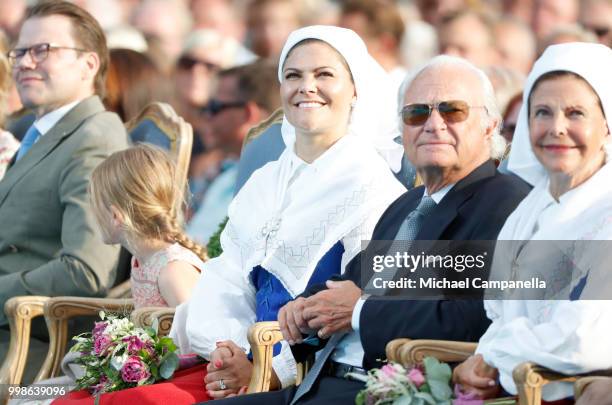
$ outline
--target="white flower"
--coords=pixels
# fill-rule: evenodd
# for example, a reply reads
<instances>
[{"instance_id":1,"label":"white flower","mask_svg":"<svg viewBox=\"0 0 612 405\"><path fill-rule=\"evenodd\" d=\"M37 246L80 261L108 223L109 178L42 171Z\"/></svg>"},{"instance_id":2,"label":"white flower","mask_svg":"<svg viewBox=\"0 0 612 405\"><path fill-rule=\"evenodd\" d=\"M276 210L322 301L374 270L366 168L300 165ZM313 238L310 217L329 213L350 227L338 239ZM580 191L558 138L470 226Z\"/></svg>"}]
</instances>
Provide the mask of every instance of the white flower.
<instances>
[{"instance_id":1,"label":"white flower","mask_svg":"<svg viewBox=\"0 0 612 405\"><path fill-rule=\"evenodd\" d=\"M127 361L128 357L127 353L122 354L124 355L114 356L112 357L110 363L113 368L118 371L122 368L126 361Z\"/></svg>"}]
</instances>

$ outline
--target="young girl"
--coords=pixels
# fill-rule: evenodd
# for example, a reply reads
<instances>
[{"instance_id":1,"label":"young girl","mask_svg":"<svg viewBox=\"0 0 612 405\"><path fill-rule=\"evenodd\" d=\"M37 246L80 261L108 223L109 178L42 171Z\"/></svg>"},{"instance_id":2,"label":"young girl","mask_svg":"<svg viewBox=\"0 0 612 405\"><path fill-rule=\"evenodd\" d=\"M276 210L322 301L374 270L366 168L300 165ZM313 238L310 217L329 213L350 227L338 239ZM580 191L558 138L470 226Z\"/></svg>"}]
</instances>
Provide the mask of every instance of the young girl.
<instances>
[{"instance_id":1,"label":"young girl","mask_svg":"<svg viewBox=\"0 0 612 405\"><path fill-rule=\"evenodd\" d=\"M105 243L111 244L119 243L132 254L131 287L136 308L147 306L175 306L187 300L203 266L206 256L204 249L189 239L182 231L180 223L183 190L177 187L174 165L162 150L150 146L140 145L112 154L93 171L90 187L90 193L94 212Z\"/></svg>"}]
</instances>

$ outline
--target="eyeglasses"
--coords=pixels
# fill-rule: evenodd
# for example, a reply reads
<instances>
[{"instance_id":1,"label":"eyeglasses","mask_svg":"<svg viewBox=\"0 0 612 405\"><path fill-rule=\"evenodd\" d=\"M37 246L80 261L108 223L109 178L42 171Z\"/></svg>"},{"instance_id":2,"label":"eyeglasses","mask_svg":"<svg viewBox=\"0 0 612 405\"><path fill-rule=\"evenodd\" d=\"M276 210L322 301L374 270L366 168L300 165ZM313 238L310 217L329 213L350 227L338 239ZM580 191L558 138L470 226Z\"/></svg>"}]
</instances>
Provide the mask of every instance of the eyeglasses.
<instances>
[{"instance_id":1,"label":"eyeglasses","mask_svg":"<svg viewBox=\"0 0 612 405\"><path fill-rule=\"evenodd\" d=\"M223 102L215 99L211 99L202 109L203 112L211 116L214 116L226 109L244 107L247 103L243 101Z\"/></svg>"},{"instance_id":2,"label":"eyeglasses","mask_svg":"<svg viewBox=\"0 0 612 405\"><path fill-rule=\"evenodd\" d=\"M201 60L188 56L183 56L178 59L177 64L177 68L184 70L191 70L194 66L199 65L203 66L207 71L212 73L216 72L221 69L218 65L210 62Z\"/></svg>"},{"instance_id":3,"label":"eyeglasses","mask_svg":"<svg viewBox=\"0 0 612 405\"><path fill-rule=\"evenodd\" d=\"M456 100L451 100L449 101L444 101L432 104L419 103L415 104L410 104L403 107L401 111L402 119L405 124L411 126L416 126L423 125L428 119L434 109L437 110L445 121L451 123L456 123L464 121L468 118L470 108L487 108L484 106L469 106L466 101Z\"/></svg>"},{"instance_id":4,"label":"eyeglasses","mask_svg":"<svg viewBox=\"0 0 612 405\"><path fill-rule=\"evenodd\" d=\"M35 63L40 63L46 60L51 50L64 49L73 50L79 52L88 52L87 50L73 47L58 46L52 45L48 43L43 43L37 44L24 48L16 48L8 52L7 56L10 63L13 65L17 63L24 57L27 52Z\"/></svg>"}]
</instances>

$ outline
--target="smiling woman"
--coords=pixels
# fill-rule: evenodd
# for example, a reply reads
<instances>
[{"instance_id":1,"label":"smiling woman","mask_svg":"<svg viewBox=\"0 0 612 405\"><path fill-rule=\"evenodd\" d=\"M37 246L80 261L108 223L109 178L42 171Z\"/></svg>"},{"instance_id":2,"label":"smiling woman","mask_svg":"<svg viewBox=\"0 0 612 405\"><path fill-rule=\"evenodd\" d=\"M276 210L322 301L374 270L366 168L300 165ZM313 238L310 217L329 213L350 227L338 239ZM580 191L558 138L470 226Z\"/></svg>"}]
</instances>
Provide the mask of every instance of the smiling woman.
<instances>
[{"instance_id":1,"label":"smiling woman","mask_svg":"<svg viewBox=\"0 0 612 405\"><path fill-rule=\"evenodd\" d=\"M612 349L608 343L612 327L612 305L610 300L609 241L612 237L612 169L609 119L612 115L612 88L608 77L612 66L612 50L601 44L572 43L550 46L536 63L528 78L509 161L509 169L533 185L533 189L507 220L497 239L515 241L510 249L496 249L490 278L497 280L518 281L536 277L548 283L547 289L535 292L523 289L514 290L503 296L504 300L487 300L485 306L491 325L479 341L477 354L455 369L455 379L465 390L474 391L488 398L499 389L498 381L505 390L513 394L518 391L512 378L513 369L522 362L528 361L564 374L578 374L612 367ZM543 399L550 401L571 397L573 392L571 383L555 382L545 386L542 393Z\"/></svg>"},{"instance_id":2,"label":"smiling woman","mask_svg":"<svg viewBox=\"0 0 612 405\"><path fill-rule=\"evenodd\" d=\"M307 40L299 43L288 54L283 67L283 78L281 82L281 94L284 112L287 120L296 127L296 154L305 161L312 162L347 132L351 108L357 98L352 77L345 60L330 46L320 40Z\"/></svg>"},{"instance_id":3,"label":"smiling woman","mask_svg":"<svg viewBox=\"0 0 612 405\"><path fill-rule=\"evenodd\" d=\"M165 383L104 394L102 401L121 403L162 403L185 404L242 392L249 383L252 367L244 348L248 347L247 330L255 322L276 320L279 308L311 286L343 272L345 266L361 249L361 241L369 239L381 212L406 190L393 176L390 165L399 170L402 148L392 140L398 135L395 98L385 72L368 53L362 40L353 32L342 28L316 26L299 29L290 35L281 55L279 73L285 116L281 128L286 148L277 161L270 162L254 173L233 200L228 211L229 219L221 236L222 254L206 263L189 302L178 307L170 335L179 343L182 354L195 353L210 361L206 369L194 368ZM273 387L287 386L295 382L297 366L288 345L283 343L275 347Z\"/></svg>"},{"instance_id":4,"label":"smiling woman","mask_svg":"<svg viewBox=\"0 0 612 405\"><path fill-rule=\"evenodd\" d=\"M551 191L556 198L568 190L580 185L602 167L605 161L604 148L609 132L599 98L590 85L576 73L558 71L545 74L536 81L529 99L529 120L531 145L536 156L551 176Z\"/></svg>"}]
</instances>

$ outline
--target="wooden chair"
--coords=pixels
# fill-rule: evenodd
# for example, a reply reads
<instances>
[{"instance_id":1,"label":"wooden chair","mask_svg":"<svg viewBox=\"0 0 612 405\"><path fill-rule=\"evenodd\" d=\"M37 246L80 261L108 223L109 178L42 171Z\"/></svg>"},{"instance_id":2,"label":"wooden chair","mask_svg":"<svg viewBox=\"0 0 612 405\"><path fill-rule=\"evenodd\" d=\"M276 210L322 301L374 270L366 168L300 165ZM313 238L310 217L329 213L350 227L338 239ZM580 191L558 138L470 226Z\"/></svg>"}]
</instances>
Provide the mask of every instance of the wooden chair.
<instances>
[{"instance_id":1,"label":"wooden chair","mask_svg":"<svg viewBox=\"0 0 612 405\"><path fill-rule=\"evenodd\" d=\"M250 129L245 138L243 144L240 159L238 163L238 169L235 188L235 194L240 190L250 177L254 171L271 161L278 159L285 148L281 133L281 127L283 115L282 109L277 109L272 115L256 126Z\"/></svg>"},{"instance_id":2,"label":"wooden chair","mask_svg":"<svg viewBox=\"0 0 612 405\"><path fill-rule=\"evenodd\" d=\"M248 388L248 393L266 392L270 390L270 385L272 374L272 367L273 349L275 344L281 342L283 339L278 322L274 321L268 322L259 322L252 325L249 329L247 337L250 344L253 357L253 373ZM159 330L161 334L167 334L171 327L172 319L174 312L174 308L162 308L150 307L148 308L142 308L134 311L131 317L135 324L142 326L150 326L156 318L159 323ZM307 364L298 363L298 372L296 384L300 383L308 368Z\"/></svg>"},{"instance_id":3,"label":"wooden chair","mask_svg":"<svg viewBox=\"0 0 612 405\"><path fill-rule=\"evenodd\" d=\"M253 357L253 371L247 393L269 392L270 388L270 384L272 373L272 367L273 349L275 344L281 342L283 338L278 321L271 321L267 322L259 322L254 324L249 328L248 337ZM296 385L300 384L309 369L310 363L297 363L297 372Z\"/></svg>"},{"instance_id":4,"label":"wooden chair","mask_svg":"<svg viewBox=\"0 0 612 405\"><path fill-rule=\"evenodd\" d=\"M518 405L540 405L542 400L542 387L549 382L570 382L574 383L575 398L579 397L587 385L597 379L606 376L612 376L612 370L605 370L579 375L565 375L530 362L524 362L515 367L513 371L513 379L518 391ZM432 356L443 362L462 362L475 352L477 343L436 340L423 340L397 339L388 343L386 349L387 358L391 361L398 362L405 365L412 365L420 363L427 356Z\"/></svg>"},{"instance_id":5,"label":"wooden chair","mask_svg":"<svg viewBox=\"0 0 612 405\"><path fill-rule=\"evenodd\" d=\"M193 139L193 131L191 125L178 115L169 104L158 102L153 102L143 109L141 113L125 124L131 143L135 144L140 143L149 143L160 147L168 151L170 155L176 163L176 177L179 182L180 189L186 189L187 181L187 177L190 161Z\"/></svg>"},{"instance_id":6,"label":"wooden chair","mask_svg":"<svg viewBox=\"0 0 612 405\"><path fill-rule=\"evenodd\" d=\"M57 376L69 337L67 328L68 320L78 316L96 316L100 310L115 312L119 310L129 313L133 308L132 301L125 298L130 296L129 279L112 288L106 298L76 297L51 297L31 296L13 297L6 302L4 309L10 324L11 339L7 356L0 370L0 384L21 384L29 347L31 323L34 318L44 315L49 329L50 339L49 351L35 381ZM167 104L155 102L149 105L135 118L125 125L132 143L149 142L162 147L167 146L170 155L176 163L176 178L182 188L186 190L187 176L193 138L192 128ZM0 392L0 405L9 398L3 388Z\"/></svg>"}]
</instances>

